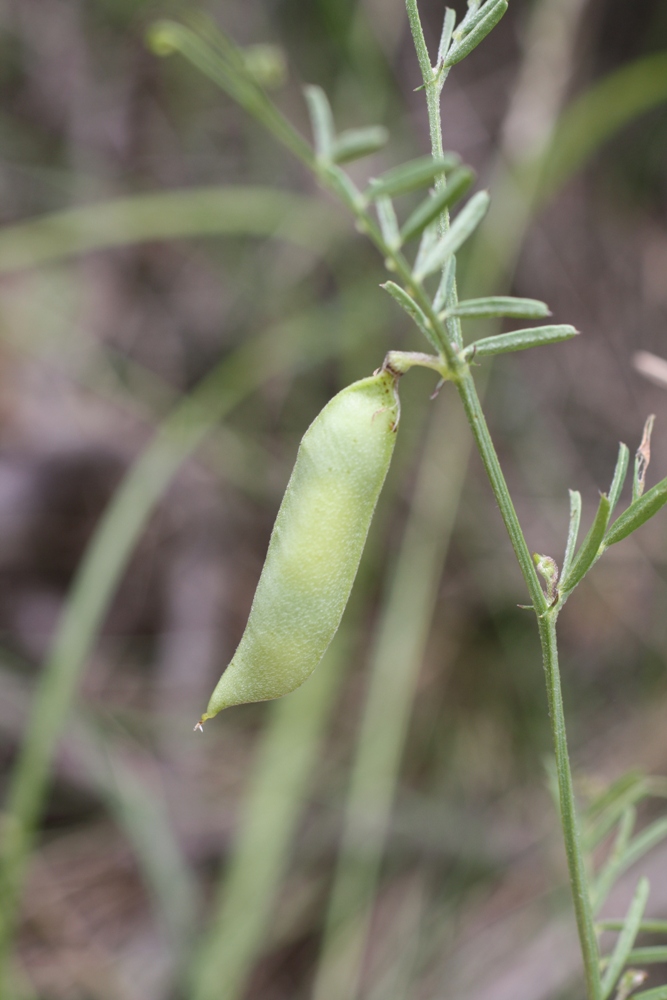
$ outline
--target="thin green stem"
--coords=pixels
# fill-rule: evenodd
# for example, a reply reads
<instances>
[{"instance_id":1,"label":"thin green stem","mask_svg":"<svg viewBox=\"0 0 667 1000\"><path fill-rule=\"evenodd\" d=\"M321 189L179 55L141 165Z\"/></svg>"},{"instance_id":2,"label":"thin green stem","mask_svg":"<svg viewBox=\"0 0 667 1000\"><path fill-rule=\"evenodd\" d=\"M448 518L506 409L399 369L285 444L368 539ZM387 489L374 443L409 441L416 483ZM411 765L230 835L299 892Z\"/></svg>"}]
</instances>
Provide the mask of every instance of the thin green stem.
<instances>
[{"instance_id":1,"label":"thin green stem","mask_svg":"<svg viewBox=\"0 0 667 1000\"><path fill-rule=\"evenodd\" d=\"M601 1000L602 991L599 967L599 954L593 921L590 894L580 841L569 759L558 662L556 631L556 613L549 612L547 602L514 507L485 419L471 373L467 367L463 370L459 367L454 380L465 410L472 432L534 607L540 636L557 770L561 820L571 888L583 960L588 1000ZM440 91L431 66L421 26L416 0L406 0L406 7L427 96L427 107L433 156L442 156L442 142L440 108ZM457 294L454 288L452 298L456 300Z\"/></svg>"},{"instance_id":2,"label":"thin green stem","mask_svg":"<svg viewBox=\"0 0 667 1000\"><path fill-rule=\"evenodd\" d=\"M541 617L547 610L547 602L512 501L486 421L472 376L468 373L456 384L481 458L528 590L539 622Z\"/></svg>"},{"instance_id":3,"label":"thin green stem","mask_svg":"<svg viewBox=\"0 0 667 1000\"><path fill-rule=\"evenodd\" d=\"M422 73L425 89L432 156L440 160L444 154L440 108L440 98L445 81L449 73L448 68L443 71L433 70L424 37L416 0L406 0L407 11L415 48ZM442 235L449 227L449 210L445 209L439 219L439 230ZM453 339L461 343L461 333L460 320L453 318ZM438 191L447 184L444 175L440 175L435 182L435 186ZM455 280L450 297L450 302L457 301L457 290ZM443 327L443 338L448 344L450 339L444 332L447 328Z\"/></svg>"},{"instance_id":4,"label":"thin green stem","mask_svg":"<svg viewBox=\"0 0 667 1000\"><path fill-rule=\"evenodd\" d=\"M589 887L580 839L567 743L566 729L558 661L556 626L557 615L553 611L537 617L546 679L550 719L555 752L561 819L571 888L584 965L587 994L590 1000L601 1000L602 990L599 968L599 952L593 919Z\"/></svg>"},{"instance_id":5,"label":"thin green stem","mask_svg":"<svg viewBox=\"0 0 667 1000\"><path fill-rule=\"evenodd\" d=\"M433 72L424 36L417 4L416 0L406 0L406 8L414 45L420 68L424 84L427 88L433 78ZM433 126L429 115L429 127L432 129L431 134L433 137ZM438 130L440 130L440 117L438 113Z\"/></svg>"},{"instance_id":6,"label":"thin green stem","mask_svg":"<svg viewBox=\"0 0 667 1000\"><path fill-rule=\"evenodd\" d=\"M477 445L533 603L537 613L542 614L547 609L546 600L511 499L468 366L463 364L452 348L451 353L456 355L452 363L447 355L447 361L454 370L454 379L461 398ZM442 86L433 73L423 33L416 0L406 0L406 6L414 44L423 77L427 99L427 108L433 157L442 157L443 151L440 106L440 94ZM430 320L441 326L428 297L420 286L416 287L410 275L408 280L416 299ZM455 286L449 303L456 304L457 295ZM396 261L397 270L401 262Z\"/></svg>"}]
</instances>

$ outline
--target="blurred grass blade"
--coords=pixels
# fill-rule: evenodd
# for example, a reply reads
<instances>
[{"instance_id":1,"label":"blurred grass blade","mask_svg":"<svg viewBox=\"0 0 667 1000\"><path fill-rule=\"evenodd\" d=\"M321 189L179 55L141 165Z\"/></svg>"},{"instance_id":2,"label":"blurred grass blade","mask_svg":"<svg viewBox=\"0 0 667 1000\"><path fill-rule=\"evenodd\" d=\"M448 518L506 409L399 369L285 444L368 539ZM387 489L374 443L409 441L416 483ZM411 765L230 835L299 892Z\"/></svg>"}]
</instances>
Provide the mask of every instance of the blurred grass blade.
<instances>
[{"instance_id":1,"label":"blurred grass blade","mask_svg":"<svg viewBox=\"0 0 667 1000\"><path fill-rule=\"evenodd\" d=\"M408 218L401 230L401 236L402 242L407 242L416 237L447 208L454 204L464 195L474 180L475 174L469 167L458 167L450 175L444 187L437 191L420 204Z\"/></svg>"},{"instance_id":2,"label":"blurred grass blade","mask_svg":"<svg viewBox=\"0 0 667 1000\"><path fill-rule=\"evenodd\" d=\"M337 163L344 163L363 158L377 152L385 146L389 138L388 130L383 126L371 126L363 128L345 130L339 134L333 143L331 150L331 159Z\"/></svg>"},{"instance_id":3,"label":"blurred grass blade","mask_svg":"<svg viewBox=\"0 0 667 1000\"><path fill-rule=\"evenodd\" d=\"M166 56L178 52L227 93L270 132L301 161L311 168L315 167L313 153L309 145L287 120L267 96L247 70L242 51L212 23L199 18L196 31L182 24L168 20L161 20L152 25L147 36L148 43L157 56Z\"/></svg>"},{"instance_id":4,"label":"blurred grass blade","mask_svg":"<svg viewBox=\"0 0 667 1000\"><path fill-rule=\"evenodd\" d=\"M547 201L595 152L600 146L626 125L653 108L667 101L667 53L662 52L646 56L608 75L571 103L560 117L543 160L544 167L539 186L539 201Z\"/></svg>"},{"instance_id":5,"label":"blurred grass blade","mask_svg":"<svg viewBox=\"0 0 667 1000\"><path fill-rule=\"evenodd\" d=\"M579 491L569 490L570 502L570 515L568 531L568 535L561 573L561 579L568 575L572 562L576 548L576 544L579 532L582 509L582 499Z\"/></svg>"},{"instance_id":6,"label":"blurred grass blade","mask_svg":"<svg viewBox=\"0 0 667 1000\"><path fill-rule=\"evenodd\" d=\"M435 159L430 156L421 157L398 166L387 171L378 178L372 180L366 192L366 197L371 201L381 195L393 197L429 186L439 175L448 173L460 164L460 157L452 153L446 153L441 159Z\"/></svg>"},{"instance_id":7,"label":"blurred grass blade","mask_svg":"<svg viewBox=\"0 0 667 1000\"><path fill-rule=\"evenodd\" d=\"M594 896L596 911L603 903L610 890L621 874L647 853L667 838L667 818L661 818L651 824L633 839L624 850L614 850L610 859L601 873L595 886Z\"/></svg>"},{"instance_id":8,"label":"blurred grass blade","mask_svg":"<svg viewBox=\"0 0 667 1000\"><path fill-rule=\"evenodd\" d=\"M447 311L448 315L464 318L489 318L500 317L523 318L529 319L550 316L550 311L547 305L539 300L518 298L511 296L493 296L460 301L452 308Z\"/></svg>"},{"instance_id":9,"label":"blurred grass blade","mask_svg":"<svg viewBox=\"0 0 667 1000\"><path fill-rule=\"evenodd\" d=\"M619 935L614 949L602 979L602 1000L607 1000L611 993L627 961L636 939L647 902L650 888L648 879L642 878L637 885L623 928Z\"/></svg>"},{"instance_id":10,"label":"blurred grass blade","mask_svg":"<svg viewBox=\"0 0 667 1000\"><path fill-rule=\"evenodd\" d=\"M86 252L149 241L227 235L275 236L317 249L327 248L333 235L345 232L338 212L316 199L268 188L239 186L225 186L136 195L53 213L0 229L0 274L55 261Z\"/></svg>"},{"instance_id":11,"label":"blurred grass blade","mask_svg":"<svg viewBox=\"0 0 667 1000\"><path fill-rule=\"evenodd\" d=\"M243 801L242 812L227 868L222 876L212 917L201 945L193 956L188 994L190 1000L234 1000L244 995L254 960L260 954L276 899L293 848L296 829L313 771L318 761L322 735L331 715L344 673L347 649L344 637L339 635L315 673L300 689L270 705L268 724L263 734L249 786Z\"/></svg>"},{"instance_id":12,"label":"blurred grass blade","mask_svg":"<svg viewBox=\"0 0 667 1000\"><path fill-rule=\"evenodd\" d=\"M474 357L482 357L528 349L534 347L557 343L571 338L578 335L578 331L570 325L564 324L515 331L478 340L466 347L466 354L470 360Z\"/></svg>"},{"instance_id":13,"label":"blurred grass blade","mask_svg":"<svg viewBox=\"0 0 667 1000\"><path fill-rule=\"evenodd\" d=\"M624 863L624 871L628 867L633 864L660 843L667 837L667 816L655 821L647 827L633 839L630 843L623 859Z\"/></svg>"},{"instance_id":14,"label":"blurred grass blade","mask_svg":"<svg viewBox=\"0 0 667 1000\"><path fill-rule=\"evenodd\" d=\"M653 797L662 798L667 798L667 778L660 776L651 776L646 778L647 795L648 794Z\"/></svg>"},{"instance_id":15,"label":"blurred grass blade","mask_svg":"<svg viewBox=\"0 0 667 1000\"><path fill-rule=\"evenodd\" d=\"M481 190L471 198L458 214L445 234L441 236L430 252L414 271L414 280L421 281L430 274L440 270L450 256L456 253L465 242L472 234L487 212L489 203L489 196L487 192Z\"/></svg>"},{"instance_id":16,"label":"blurred grass blade","mask_svg":"<svg viewBox=\"0 0 667 1000\"><path fill-rule=\"evenodd\" d=\"M415 990L415 978L419 970L419 961L423 949L424 929L427 906L427 893L426 878L421 874L402 891L397 913L393 914L389 926L385 926L379 949L379 969L368 989L364 990L364 1000L411 1000Z\"/></svg>"},{"instance_id":17,"label":"blurred grass blade","mask_svg":"<svg viewBox=\"0 0 667 1000\"><path fill-rule=\"evenodd\" d=\"M639 928L639 932L644 933L663 934L667 934L667 921L663 920L642 920ZM625 920L615 919L605 919L596 922L596 926L601 930L620 931L625 924Z\"/></svg>"},{"instance_id":18,"label":"blurred grass blade","mask_svg":"<svg viewBox=\"0 0 667 1000\"><path fill-rule=\"evenodd\" d=\"M610 507L610 514L612 513L618 502L626 478L629 462L629 448L624 444L620 442L618 456L612 482L609 493Z\"/></svg>"},{"instance_id":19,"label":"blurred grass blade","mask_svg":"<svg viewBox=\"0 0 667 1000\"><path fill-rule=\"evenodd\" d=\"M375 202L375 206L383 238L391 250L395 250L399 249L402 242L396 215L392 200L387 196L379 196Z\"/></svg>"},{"instance_id":20,"label":"blurred grass blade","mask_svg":"<svg viewBox=\"0 0 667 1000\"><path fill-rule=\"evenodd\" d=\"M600 548L609 518L610 506L609 500L606 494L601 494L599 503L593 523L570 567L569 572L561 579L561 591L564 596L570 593L584 577L598 557L600 552Z\"/></svg>"},{"instance_id":21,"label":"blurred grass blade","mask_svg":"<svg viewBox=\"0 0 667 1000\"><path fill-rule=\"evenodd\" d=\"M161 426L152 443L130 469L103 516L81 562L35 694L24 742L11 778L6 807L6 833L0 849L0 975L7 969L7 955L15 926L18 902L28 857L46 793L51 759L58 739L67 722L77 684L112 597L151 512L186 457L192 453L216 423L253 390L274 374L293 370L308 361L304 358L303 333L313 339L312 320L303 331L297 323L293 328L294 342L263 336L250 341L216 367L187 398L180 403ZM331 350L320 343L318 353Z\"/></svg>"},{"instance_id":22,"label":"blurred grass blade","mask_svg":"<svg viewBox=\"0 0 667 1000\"><path fill-rule=\"evenodd\" d=\"M604 545L607 547L620 541L630 535L658 512L667 502L667 478L665 478L641 497L637 502L632 504L610 527L604 539Z\"/></svg>"},{"instance_id":23,"label":"blurred grass blade","mask_svg":"<svg viewBox=\"0 0 667 1000\"><path fill-rule=\"evenodd\" d=\"M332 111L327 95L322 88L316 85L305 85L304 92L310 117L315 149L318 157L326 161L331 160L336 135Z\"/></svg>"},{"instance_id":24,"label":"blurred grass blade","mask_svg":"<svg viewBox=\"0 0 667 1000\"><path fill-rule=\"evenodd\" d=\"M667 1000L667 985L657 987L634 994L632 1000Z\"/></svg>"},{"instance_id":25,"label":"blurred grass blade","mask_svg":"<svg viewBox=\"0 0 667 1000\"><path fill-rule=\"evenodd\" d=\"M641 800L647 794L639 787L638 789L629 790L604 812L594 826L587 834L584 839L586 850L593 851L611 831L615 825L624 814Z\"/></svg>"},{"instance_id":26,"label":"blurred grass blade","mask_svg":"<svg viewBox=\"0 0 667 1000\"><path fill-rule=\"evenodd\" d=\"M603 869L598 877L595 892L599 891L600 886L604 887L603 892L607 893L613 884L613 881L609 881L609 872L613 872L624 856L626 852L636 824L637 811L634 805L630 805L623 812L620 817L612 849Z\"/></svg>"},{"instance_id":27,"label":"blurred grass blade","mask_svg":"<svg viewBox=\"0 0 667 1000\"><path fill-rule=\"evenodd\" d=\"M141 771L129 761L125 762L98 727L78 718L78 728L87 738L86 767L103 772L104 798L112 815L126 835L135 853L141 873L153 898L158 921L165 928L170 944L170 956L177 968L191 944L197 928L197 917L200 900L196 879L174 835L164 798L159 792L158 778L152 782L145 780Z\"/></svg>"},{"instance_id":28,"label":"blurred grass blade","mask_svg":"<svg viewBox=\"0 0 667 1000\"><path fill-rule=\"evenodd\" d=\"M632 1000L667 1000L667 986L656 986L651 990L642 990L641 993L632 993Z\"/></svg>"},{"instance_id":29,"label":"blurred grass blade","mask_svg":"<svg viewBox=\"0 0 667 1000\"><path fill-rule=\"evenodd\" d=\"M442 347L439 343L431 326L428 319L419 306L403 288L392 281L387 281L380 286L388 292L401 307L410 317L438 353L441 353Z\"/></svg>"},{"instance_id":30,"label":"blurred grass blade","mask_svg":"<svg viewBox=\"0 0 667 1000\"><path fill-rule=\"evenodd\" d=\"M326 921L322 949L313 992L314 1000L344 1000L356 996L374 899L414 693L437 597L438 584L464 477L470 445L463 417L451 398L442 396L434 413L420 464L411 510L371 654L370 679L346 805L344 830Z\"/></svg>"},{"instance_id":31,"label":"blurred grass blade","mask_svg":"<svg viewBox=\"0 0 667 1000\"><path fill-rule=\"evenodd\" d=\"M644 785L645 777L642 771L631 771L622 775L607 788L593 799L586 809L586 818L589 820L597 817L629 792L636 789L638 785Z\"/></svg>"},{"instance_id":32,"label":"blurred grass blade","mask_svg":"<svg viewBox=\"0 0 667 1000\"><path fill-rule=\"evenodd\" d=\"M497 24L508 9L508 0L490 0L479 13L483 13L482 17L460 41L456 41L449 49L444 66L452 66L461 61L477 47Z\"/></svg>"},{"instance_id":33,"label":"blurred grass blade","mask_svg":"<svg viewBox=\"0 0 667 1000\"><path fill-rule=\"evenodd\" d=\"M667 963L667 947L663 946L650 946L648 947L634 949L628 956L628 963L640 965L659 964ZM667 985L663 988L667 990Z\"/></svg>"},{"instance_id":34,"label":"blurred grass blade","mask_svg":"<svg viewBox=\"0 0 667 1000\"><path fill-rule=\"evenodd\" d=\"M190 944L198 923L199 889L194 873L174 834L162 788L161 772L154 759L134 744L126 749L122 741L112 737L99 717L75 708L60 750L64 758L74 763L75 786L95 795L103 802L134 853L138 868L150 895L157 922L165 931L170 956L176 966ZM12 735L13 740L19 739L30 710L32 684L26 679L30 673L22 668L21 675L3 668L0 675L2 682L0 692L4 711L1 723L3 736Z\"/></svg>"},{"instance_id":35,"label":"blurred grass blade","mask_svg":"<svg viewBox=\"0 0 667 1000\"><path fill-rule=\"evenodd\" d=\"M239 46L234 39L222 29L218 23L205 13L201 11L190 11L185 15L184 20L192 31L198 34L226 64L239 74L245 74L247 66L247 49ZM160 23L171 24L181 27L182 25L167 21L152 25L149 31L149 40L154 28L159 32ZM166 55L174 48L168 39Z\"/></svg>"}]
</instances>

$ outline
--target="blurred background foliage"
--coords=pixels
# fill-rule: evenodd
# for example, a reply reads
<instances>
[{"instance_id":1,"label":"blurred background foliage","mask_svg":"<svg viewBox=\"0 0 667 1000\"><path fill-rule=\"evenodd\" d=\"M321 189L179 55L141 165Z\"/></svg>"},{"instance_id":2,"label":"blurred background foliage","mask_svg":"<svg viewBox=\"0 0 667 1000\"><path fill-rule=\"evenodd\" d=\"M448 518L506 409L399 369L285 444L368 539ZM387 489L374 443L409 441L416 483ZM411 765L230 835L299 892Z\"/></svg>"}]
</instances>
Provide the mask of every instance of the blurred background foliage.
<instances>
[{"instance_id":1,"label":"blurred background foliage","mask_svg":"<svg viewBox=\"0 0 667 1000\"><path fill-rule=\"evenodd\" d=\"M33 769L33 808L41 823L23 892L11 980L12 995L40 1000L173 1000L426 997L525 1000L577 994L578 962L555 814L548 790L549 731L537 641L508 541L450 393L429 401L434 382L422 371L403 379L403 431L343 628L321 669L299 693L278 703L231 710L194 736L191 728L241 634L274 518L302 432L327 399L345 383L372 372L389 348L420 349L419 341L380 286L383 264L340 211L272 139L182 59L156 60L144 43L152 19L180 11L154 2L11 0L0 11L0 755L7 789L26 730L43 733L47 797ZM485 230L462 264L464 287L544 298L559 322L573 322L583 337L482 367L490 422L531 547L559 559L566 538L568 486L581 488L588 518L611 476L619 438L635 448L647 412L657 413L651 474L654 482L667 471L667 393L631 368L636 350L667 356L667 9L661 0L516 0L492 36L450 75L442 98L445 139L497 196ZM634 765L659 774L667 765L667 530L660 516L607 556L561 617L563 674L571 741L582 797ZM360 179L429 149L423 97L402 0L212 0L204 9L242 44L271 43L290 71L275 96L289 118L308 132L301 85L318 82L330 95L339 128L383 122L392 132L387 150L350 168ZM652 916L667 916L665 848L650 857ZM440 3L421 0L427 40L435 48L443 14ZM623 910L629 890L622 882L606 913Z\"/></svg>"}]
</instances>

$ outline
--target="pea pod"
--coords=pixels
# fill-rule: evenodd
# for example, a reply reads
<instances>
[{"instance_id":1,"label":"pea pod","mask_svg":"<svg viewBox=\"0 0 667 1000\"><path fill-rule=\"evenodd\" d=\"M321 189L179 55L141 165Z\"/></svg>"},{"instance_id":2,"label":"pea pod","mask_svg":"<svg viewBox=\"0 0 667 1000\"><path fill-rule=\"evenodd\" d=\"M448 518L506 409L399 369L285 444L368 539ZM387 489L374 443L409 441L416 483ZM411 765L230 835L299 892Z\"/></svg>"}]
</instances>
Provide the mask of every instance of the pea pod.
<instances>
[{"instance_id":1,"label":"pea pod","mask_svg":"<svg viewBox=\"0 0 667 1000\"><path fill-rule=\"evenodd\" d=\"M399 414L395 374L384 370L343 389L324 408L306 431L276 521L244 634L233 657L215 689L199 725L229 706L281 697L299 687L317 666L336 632L352 588L377 500L393 453Z\"/></svg>"}]
</instances>

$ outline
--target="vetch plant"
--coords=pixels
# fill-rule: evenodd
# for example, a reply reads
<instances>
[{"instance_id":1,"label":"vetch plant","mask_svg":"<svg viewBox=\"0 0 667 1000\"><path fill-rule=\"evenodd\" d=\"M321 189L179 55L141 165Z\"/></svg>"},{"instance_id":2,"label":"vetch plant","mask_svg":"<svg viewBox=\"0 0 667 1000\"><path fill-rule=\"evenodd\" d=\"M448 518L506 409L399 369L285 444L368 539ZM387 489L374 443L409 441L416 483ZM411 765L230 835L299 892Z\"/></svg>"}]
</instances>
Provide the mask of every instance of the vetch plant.
<instances>
[{"instance_id":1,"label":"vetch plant","mask_svg":"<svg viewBox=\"0 0 667 1000\"><path fill-rule=\"evenodd\" d=\"M459 396L525 582L540 638L554 747L560 818L589 1000L635 996L650 1000L667 999L667 986L637 993L645 975L640 965L665 960L667 948L634 948L636 936L643 930L667 930L667 925L643 921L650 886L641 878L625 919L594 923L594 917L620 874L667 835L667 820L658 820L634 836L637 802L649 795L665 796L661 781L633 776L623 779L591 804L580 826L572 783L559 671L556 625L562 607L608 547L626 538L667 503L667 478L646 492L652 422L649 417L635 461L631 504L612 521L629 467L629 449L622 443L608 493L602 494L591 527L579 544L582 502L577 490L570 493L570 526L560 567L552 555L530 554L489 432L473 377L473 366L484 357L565 341L578 333L571 325L536 325L466 343L462 324L469 319L504 317L534 321L549 317L547 305L537 300L495 296L458 301L455 256L484 219L490 201L486 191L476 192L451 220L449 214L472 184L473 172L443 148L439 104L441 90L451 69L482 41L507 10L507 0L469 0L467 13L457 26L454 11L446 10L435 66L430 62L415 0L405 0L426 96L432 154L391 169L360 189L340 165L378 150L388 137L380 126L337 133L328 100L321 88L309 86L305 93L312 123L313 147L290 125L266 93L250 62L228 37L207 25L192 26L160 21L151 32L152 47L162 56L177 50L222 87L308 167L323 186L339 198L383 256L392 277L383 286L423 334L433 353L389 351L379 374L345 389L326 407L306 435L275 529L245 635L203 718L240 701L274 697L292 690L310 674L336 630L353 580L370 519L390 459L397 407L381 397L394 392L393 382L416 365L436 371L440 383L451 382ZM615 831L615 845L593 878L588 853ZM422 202L401 222L395 203L403 194L429 188ZM339 414L339 404L363 387L370 389L370 408ZM611 956L600 958L598 932L619 931ZM296 644L285 630L291 617L302 631ZM355 450L358 439L373 450L372 462ZM357 492L339 488L349 474L358 485ZM335 551L353 537L349 553ZM344 448L335 439L344 426Z\"/></svg>"}]
</instances>

